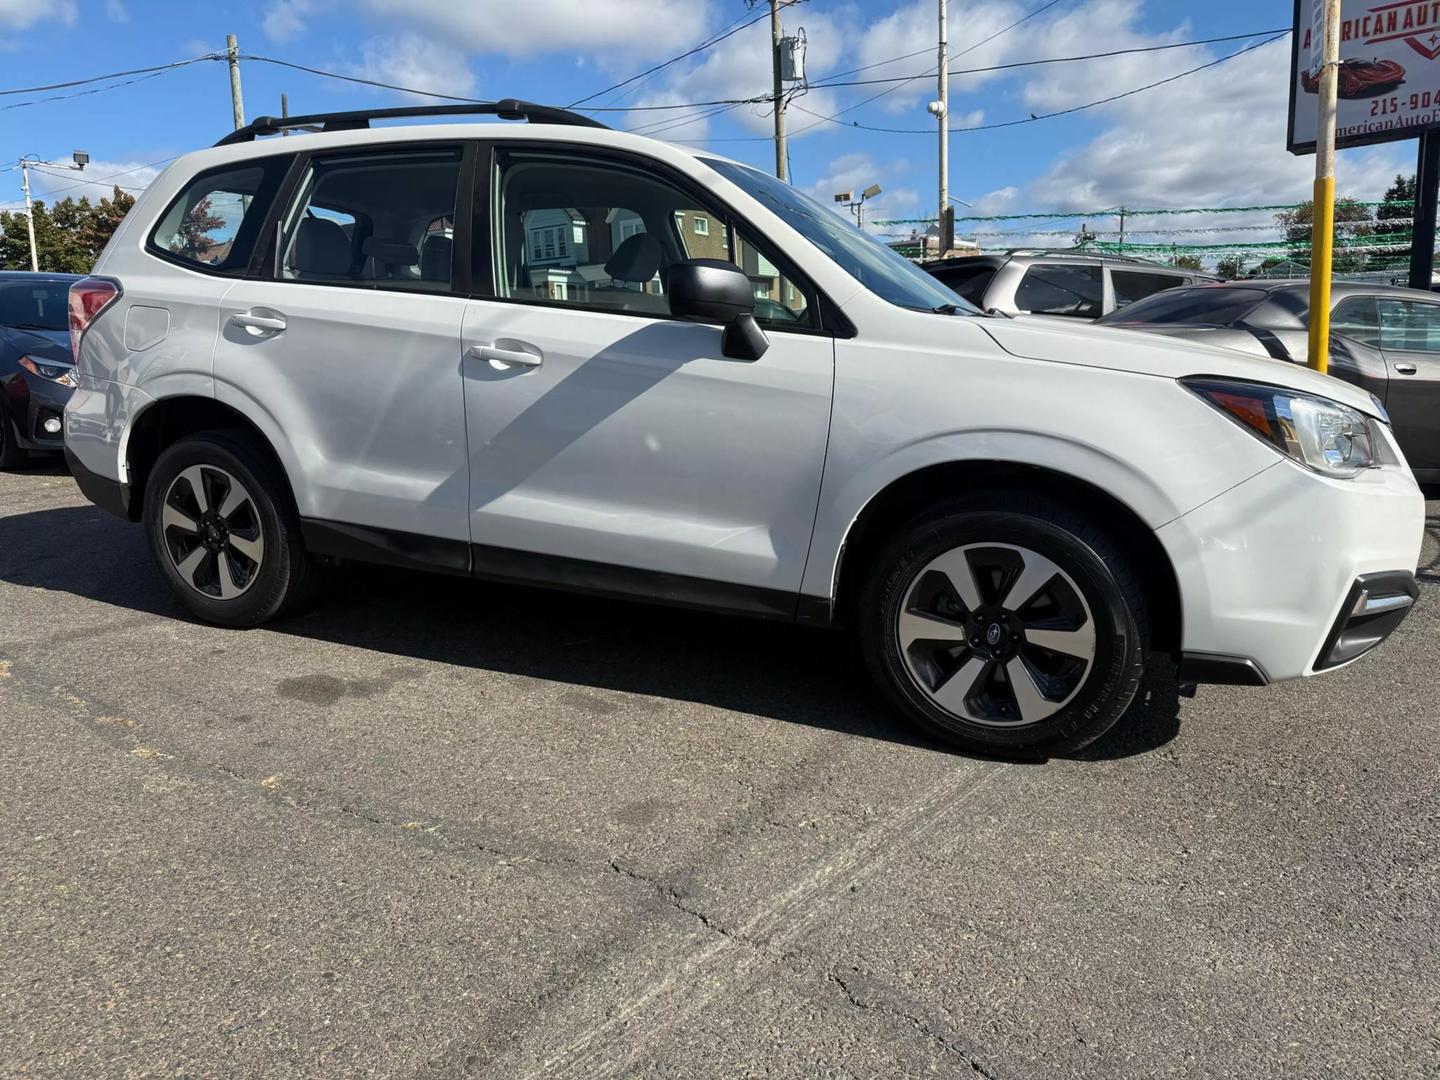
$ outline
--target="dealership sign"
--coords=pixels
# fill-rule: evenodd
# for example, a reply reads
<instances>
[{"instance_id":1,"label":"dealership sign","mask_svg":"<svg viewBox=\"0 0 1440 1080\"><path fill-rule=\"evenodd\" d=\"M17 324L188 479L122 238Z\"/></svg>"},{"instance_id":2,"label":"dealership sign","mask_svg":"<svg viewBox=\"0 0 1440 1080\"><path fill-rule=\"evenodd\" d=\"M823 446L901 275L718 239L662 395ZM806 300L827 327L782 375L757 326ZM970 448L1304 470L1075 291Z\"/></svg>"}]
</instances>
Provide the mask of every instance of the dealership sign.
<instances>
[{"instance_id":1,"label":"dealership sign","mask_svg":"<svg viewBox=\"0 0 1440 1080\"><path fill-rule=\"evenodd\" d=\"M1422 129L1440 126L1440 0L1342 0L1337 127L1337 147L1356 146L1416 137ZM1324 0L1296 0L1292 50L1289 149L1296 154L1314 153L1317 128Z\"/></svg>"}]
</instances>

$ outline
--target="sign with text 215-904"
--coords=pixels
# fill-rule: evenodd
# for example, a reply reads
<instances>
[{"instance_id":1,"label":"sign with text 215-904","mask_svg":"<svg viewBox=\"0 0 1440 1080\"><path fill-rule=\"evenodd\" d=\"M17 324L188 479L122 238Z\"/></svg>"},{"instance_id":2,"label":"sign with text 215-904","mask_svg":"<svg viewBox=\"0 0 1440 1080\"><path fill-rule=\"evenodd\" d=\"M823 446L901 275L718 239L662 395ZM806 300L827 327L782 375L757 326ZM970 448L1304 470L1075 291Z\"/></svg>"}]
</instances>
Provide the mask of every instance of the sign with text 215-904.
<instances>
[{"instance_id":1,"label":"sign with text 215-904","mask_svg":"<svg viewBox=\"0 0 1440 1080\"><path fill-rule=\"evenodd\" d=\"M1346 147L1417 137L1422 129L1440 126L1440 0L1342 0L1340 56L1338 83L1337 146ZM1291 73L1291 108L1288 149L1297 154L1314 153L1318 126L1318 90L1323 44L1320 39L1324 0L1296 0Z\"/></svg>"}]
</instances>

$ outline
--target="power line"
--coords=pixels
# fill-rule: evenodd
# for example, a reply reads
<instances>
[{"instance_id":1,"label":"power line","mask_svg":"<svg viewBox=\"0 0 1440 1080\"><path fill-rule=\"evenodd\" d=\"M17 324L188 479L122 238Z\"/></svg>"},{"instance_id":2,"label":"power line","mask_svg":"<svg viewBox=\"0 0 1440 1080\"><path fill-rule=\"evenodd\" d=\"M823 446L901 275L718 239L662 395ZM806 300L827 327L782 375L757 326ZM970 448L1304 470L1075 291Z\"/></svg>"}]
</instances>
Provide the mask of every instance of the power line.
<instances>
[{"instance_id":1,"label":"power line","mask_svg":"<svg viewBox=\"0 0 1440 1080\"><path fill-rule=\"evenodd\" d=\"M363 85L445 100L464 103L479 103L482 99L452 95L389 83L312 67L272 57L246 53L239 55L238 59L274 65L304 72L315 75Z\"/></svg>"},{"instance_id":2,"label":"power line","mask_svg":"<svg viewBox=\"0 0 1440 1080\"><path fill-rule=\"evenodd\" d=\"M950 128L950 133L971 133L1009 128L1069 115L1124 99L1135 95L1176 81L1219 65L1279 40L1289 34L1288 30L1283 33L1202 65L1128 91L1070 108L1042 114L1034 114L1024 119L996 123ZM933 134L932 129L907 129L868 125L853 121L845 126L883 133L914 134Z\"/></svg>"},{"instance_id":3,"label":"power line","mask_svg":"<svg viewBox=\"0 0 1440 1080\"><path fill-rule=\"evenodd\" d=\"M209 53L201 56L157 66L133 69L51 84L0 90L0 96L9 96L67 88L124 77L167 71L205 61L216 61L226 58L220 53Z\"/></svg>"},{"instance_id":4,"label":"power line","mask_svg":"<svg viewBox=\"0 0 1440 1080\"><path fill-rule=\"evenodd\" d=\"M840 111L832 116L821 116L802 106L796 105L801 111L813 116L820 116L817 121L797 130L792 134L797 135L815 128L826 122L838 122L837 117L856 110L921 78L929 77L938 71L938 63L936 69L907 78L884 90ZM1033 10L1016 21L956 54L947 54L947 61L961 57L987 44L1057 5L1063 0L1051 0L1040 7ZM815 84L822 86L848 85L840 83Z\"/></svg>"},{"instance_id":5,"label":"power line","mask_svg":"<svg viewBox=\"0 0 1440 1080\"><path fill-rule=\"evenodd\" d=\"M970 69L951 69L948 74L952 77L1000 72L1031 67L1111 58L1122 56L1159 52L1250 39L1261 36L1282 37L1292 32L1288 27L1270 30L1191 41L1133 48L1104 52L1017 62ZM868 85L897 82L903 83L934 75L934 69L914 75L839 82L824 81L810 84L811 89L830 87Z\"/></svg>"},{"instance_id":6,"label":"power line","mask_svg":"<svg viewBox=\"0 0 1440 1080\"><path fill-rule=\"evenodd\" d=\"M0 111L5 111L102 93L166 75L179 69L175 67L169 67L154 72L107 85L70 93L12 103L0 107Z\"/></svg>"},{"instance_id":7,"label":"power line","mask_svg":"<svg viewBox=\"0 0 1440 1080\"><path fill-rule=\"evenodd\" d=\"M733 21L722 32L687 51L620 82L581 98L565 107L573 109L589 101L652 75L668 67L700 52L769 17L767 12L738 26ZM806 0L786 0L781 7L791 7Z\"/></svg>"},{"instance_id":8,"label":"power line","mask_svg":"<svg viewBox=\"0 0 1440 1080\"><path fill-rule=\"evenodd\" d=\"M83 186L99 184L105 184L117 178L129 175L148 168L157 168L175 160L180 155L174 155L162 160L137 166L102 177L79 181L60 188L54 189L46 193L49 197ZM143 190L143 188L134 188L116 184L126 190ZM48 173L57 176L64 175L57 173Z\"/></svg>"}]
</instances>

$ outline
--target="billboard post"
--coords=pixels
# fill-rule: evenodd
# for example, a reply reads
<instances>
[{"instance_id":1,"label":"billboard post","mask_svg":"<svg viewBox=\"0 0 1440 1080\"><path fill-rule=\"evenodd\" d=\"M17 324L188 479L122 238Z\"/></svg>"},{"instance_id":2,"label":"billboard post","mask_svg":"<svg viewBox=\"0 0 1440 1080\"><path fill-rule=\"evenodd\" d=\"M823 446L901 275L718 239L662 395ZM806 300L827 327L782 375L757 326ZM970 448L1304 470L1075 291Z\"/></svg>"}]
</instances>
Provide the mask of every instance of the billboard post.
<instances>
[{"instance_id":1,"label":"billboard post","mask_svg":"<svg viewBox=\"0 0 1440 1080\"><path fill-rule=\"evenodd\" d=\"M1312 249L1310 293L1309 366L1322 373L1328 372L1328 356L1334 229L1334 167L1336 144L1336 116L1338 92L1341 0L1324 0L1323 42L1312 41L1312 56L1319 53L1319 110L1316 136L1316 177L1312 210Z\"/></svg>"}]
</instances>

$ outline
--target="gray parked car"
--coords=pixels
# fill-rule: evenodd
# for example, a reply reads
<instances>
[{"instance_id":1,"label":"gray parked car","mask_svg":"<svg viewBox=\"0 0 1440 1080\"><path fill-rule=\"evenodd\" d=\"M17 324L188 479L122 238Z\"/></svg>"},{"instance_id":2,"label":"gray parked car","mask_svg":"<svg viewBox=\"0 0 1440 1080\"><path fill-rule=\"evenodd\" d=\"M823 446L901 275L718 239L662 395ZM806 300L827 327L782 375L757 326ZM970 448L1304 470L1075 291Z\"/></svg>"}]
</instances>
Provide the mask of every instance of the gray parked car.
<instances>
[{"instance_id":1,"label":"gray parked car","mask_svg":"<svg viewBox=\"0 0 1440 1080\"><path fill-rule=\"evenodd\" d=\"M1333 292L1330 374L1367 389L1386 405L1400 444L1418 478L1425 482L1440 482L1440 297L1434 293L1361 282L1336 282ZM1103 320L1108 325L1164 334L1300 364L1308 364L1309 285L1307 281L1256 281L1175 290L1136 304Z\"/></svg>"},{"instance_id":2,"label":"gray parked car","mask_svg":"<svg viewBox=\"0 0 1440 1080\"><path fill-rule=\"evenodd\" d=\"M934 261L924 265L924 269L981 310L1093 321L1163 291L1183 286L1220 281L1214 276L1129 257L1029 249L998 255L971 256Z\"/></svg>"}]
</instances>

